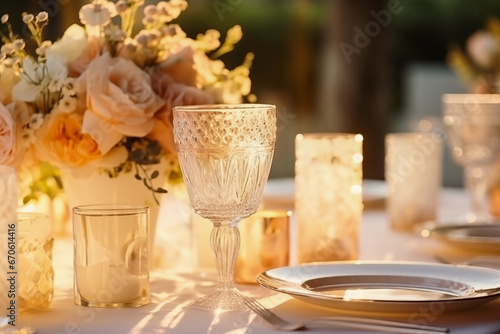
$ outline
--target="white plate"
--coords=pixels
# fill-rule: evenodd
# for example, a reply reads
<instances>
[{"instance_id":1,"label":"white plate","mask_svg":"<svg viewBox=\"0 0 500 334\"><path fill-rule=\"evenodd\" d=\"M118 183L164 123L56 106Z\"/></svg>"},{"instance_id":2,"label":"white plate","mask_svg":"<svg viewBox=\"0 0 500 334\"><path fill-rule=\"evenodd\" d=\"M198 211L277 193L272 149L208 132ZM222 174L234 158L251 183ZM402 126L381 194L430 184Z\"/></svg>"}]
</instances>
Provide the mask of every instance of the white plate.
<instances>
[{"instance_id":1,"label":"white plate","mask_svg":"<svg viewBox=\"0 0 500 334\"><path fill-rule=\"evenodd\" d=\"M472 224L444 225L434 228L431 232L430 236L443 241L453 246L458 247L461 249L466 249L483 252L496 253L500 253L500 224L480 224L474 223Z\"/></svg>"},{"instance_id":2,"label":"white plate","mask_svg":"<svg viewBox=\"0 0 500 334\"><path fill-rule=\"evenodd\" d=\"M500 297L500 271L484 268L427 263L409 262L340 261L331 263L315 264L276 268L260 274L257 278L257 282L264 287L279 292L285 293L303 301L321 306L350 311L398 313L403 312L418 312L426 307L441 313L475 306Z\"/></svg>"}]
</instances>

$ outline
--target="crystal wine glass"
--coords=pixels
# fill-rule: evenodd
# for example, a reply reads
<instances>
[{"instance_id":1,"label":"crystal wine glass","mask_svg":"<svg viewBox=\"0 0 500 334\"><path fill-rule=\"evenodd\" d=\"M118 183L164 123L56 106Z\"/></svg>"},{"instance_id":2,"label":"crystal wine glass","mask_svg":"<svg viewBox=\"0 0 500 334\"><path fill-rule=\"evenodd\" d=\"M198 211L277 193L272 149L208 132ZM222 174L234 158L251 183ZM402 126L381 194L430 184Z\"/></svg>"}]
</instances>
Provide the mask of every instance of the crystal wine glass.
<instances>
[{"instance_id":1,"label":"crystal wine glass","mask_svg":"<svg viewBox=\"0 0 500 334\"><path fill-rule=\"evenodd\" d=\"M500 153L500 95L496 94L446 94L442 96L443 108L443 118L448 144L455 162L464 168L464 185L472 201L472 212L466 216L467 222L490 221L491 217L488 213L486 202L486 195L489 185L489 177L490 169Z\"/></svg>"},{"instance_id":2,"label":"crystal wine glass","mask_svg":"<svg viewBox=\"0 0 500 334\"><path fill-rule=\"evenodd\" d=\"M272 162L276 137L276 109L274 105L254 104L229 104L227 105L211 105L179 106L174 108L174 138L178 152L179 162L188 194L195 212L213 223L213 228L210 237L211 248L214 255L218 274L218 286L216 291L195 301L192 305L209 310L245 310L246 307L239 297L239 292L234 286L234 266L240 246L240 237L237 225L240 220L253 214L259 206Z\"/></svg>"}]
</instances>

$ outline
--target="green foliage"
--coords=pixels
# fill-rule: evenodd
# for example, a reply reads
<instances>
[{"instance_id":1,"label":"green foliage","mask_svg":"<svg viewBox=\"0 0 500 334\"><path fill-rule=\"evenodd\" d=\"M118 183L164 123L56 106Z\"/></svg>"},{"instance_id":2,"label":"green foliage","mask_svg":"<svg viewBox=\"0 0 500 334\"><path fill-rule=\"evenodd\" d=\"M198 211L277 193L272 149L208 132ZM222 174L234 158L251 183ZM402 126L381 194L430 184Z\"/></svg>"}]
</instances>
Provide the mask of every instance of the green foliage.
<instances>
[{"instance_id":1,"label":"green foliage","mask_svg":"<svg viewBox=\"0 0 500 334\"><path fill-rule=\"evenodd\" d=\"M59 170L48 162L42 162L34 172L34 180L29 187L29 194L23 198L23 204L26 204L31 201L37 201L41 194L45 194L52 200L58 196L63 190L63 186Z\"/></svg>"}]
</instances>

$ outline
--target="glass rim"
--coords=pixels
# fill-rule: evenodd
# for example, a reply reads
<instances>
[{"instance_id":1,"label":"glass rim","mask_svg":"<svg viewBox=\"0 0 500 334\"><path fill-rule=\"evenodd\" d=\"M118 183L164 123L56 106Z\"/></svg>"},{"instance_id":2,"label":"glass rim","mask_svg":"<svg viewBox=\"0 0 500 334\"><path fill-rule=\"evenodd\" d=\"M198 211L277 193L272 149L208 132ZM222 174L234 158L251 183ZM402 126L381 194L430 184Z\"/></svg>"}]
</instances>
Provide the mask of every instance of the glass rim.
<instances>
[{"instance_id":1,"label":"glass rim","mask_svg":"<svg viewBox=\"0 0 500 334\"><path fill-rule=\"evenodd\" d=\"M249 110L262 109L276 109L276 106L272 104L248 103L242 103L238 104L205 104L195 105L175 106L172 111L186 111L193 112L212 111L222 112L237 111Z\"/></svg>"},{"instance_id":2,"label":"glass rim","mask_svg":"<svg viewBox=\"0 0 500 334\"><path fill-rule=\"evenodd\" d=\"M88 215L102 215L106 214L113 215L134 214L143 213L149 213L149 208L148 206L132 204L115 204L111 203L109 204L96 204L78 205L72 208L73 214Z\"/></svg>"},{"instance_id":3,"label":"glass rim","mask_svg":"<svg viewBox=\"0 0 500 334\"><path fill-rule=\"evenodd\" d=\"M442 95L441 99L442 103L447 104L475 104L473 103L482 104L500 104L500 94L481 94L469 93L471 94L463 93L457 93L455 94L449 93Z\"/></svg>"},{"instance_id":4,"label":"glass rim","mask_svg":"<svg viewBox=\"0 0 500 334\"><path fill-rule=\"evenodd\" d=\"M18 220L22 220L19 218L23 217L23 218L25 217L29 219L30 218L36 217L43 218L49 218L49 215L42 212L30 211L19 211L18 210L17 215Z\"/></svg>"},{"instance_id":5,"label":"glass rim","mask_svg":"<svg viewBox=\"0 0 500 334\"><path fill-rule=\"evenodd\" d=\"M400 138L409 137L407 138L424 137L438 137L438 133L432 132L420 132L416 131L414 132L408 131L406 132L393 132L385 134L385 138L397 137Z\"/></svg>"},{"instance_id":6,"label":"glass rim","mask_svg":"<svg viewBox=\"0 0 500 334\"><path fill-rule=\"evenodd\" d=\"M280 219L284 218L289 219L292 215L292 211L283 209L263 209L261 210L257 210L255 213L248 217L249 219L256 218L261 219L265 218L274 219Z\"/></svg>"},{"instance_id":7,"label":"glass rim","mask_svg":"<svg viewBox=\"0 0 500 334\"><path fill-rule=\"evenodd\" d=\"M302 138L313 139L330 139L343 137L352 138L363 138L362 134L358 133L338 132L312 132L308 133L300 133L296 135L296 140L301 140Z\"/></svg>"}]
</instances>

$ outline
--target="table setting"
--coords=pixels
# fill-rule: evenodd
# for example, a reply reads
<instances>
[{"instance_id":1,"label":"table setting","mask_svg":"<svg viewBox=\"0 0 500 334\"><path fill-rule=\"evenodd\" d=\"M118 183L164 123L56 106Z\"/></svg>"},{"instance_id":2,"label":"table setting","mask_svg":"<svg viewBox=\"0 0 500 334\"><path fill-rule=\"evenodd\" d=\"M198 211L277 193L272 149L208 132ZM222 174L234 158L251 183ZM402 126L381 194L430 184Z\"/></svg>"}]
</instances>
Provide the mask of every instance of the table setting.
<instances>
[{"instance_id":1,"label":"table setting","mask_svg":"<svg viewBox=\"0 0 500 334\"><path fill-rule=\"evenodd\" d=\"M312 132L295 134L295 175L291 178L269 178L278 136L278 106L260 102L251 93L249 71L254 55L249 52L241 65L230 71L218 57L232 50L242 37L241 26L231 27L222 43L219 32L213 29L191 40L174 21L189 5L183 0L162 1L142 7L144 1L93 0L79 10L80 25L71 25L57 42L44 41L42 32L49 19L49 13L23 14L23 21L36 43L36 55L28 55L25 42L10 31L1 50L1 77L11 79L0 102L0 114L3 125L0 165L0 304L0 333L274 333L306 329L318 333L451 333L500 334L500 223L487 202L496 159L500 152L500 97L496 94L443 94L443 121L446 131L388 133L385 140L385 180L363 179L363 135L359 133ZM465 167L464 189L442 187L442 156L447 144L457 164ZM67 206L43 212L33 203L42 192L52 200L63 198ZM142 29L134 33L135 15L143 11ZM51 164L49 175L42 174L43 163ZM10 28L9 16L3 15L0 22Z\"/></svg>"},{"instance_id":2,"label":"table setting","mask_svg":"<svg viewBox=\"0 0 500 334\"><path fill-rule=\"evenodd\" d=\"M158 269L151 271L150 282L151 300L149 304L138 308L108 309L104 308L91 308L75 305L73 299L73 257L67 250L72 248L72 239L56 239L54 246L55 291L52 303L48 309L19 314L20 325L32 327L42 333L75 332L103 333L108 332L147 333L160 332L209 332L214 333L241 332L280 333L250 310L238 312L211 312L188 306L197 298L208 294L216 287L217 277L215 268L201 268L194 270L176 270ZM433 305L433 313L425 307L407 312L359 311L320 305L295 298L288 294L273 291L256 284L235 283L242 293L255 298L261 303L285 319L299 321L328 316L353 316L396 321L449 328L451 333L495 333L500 326L498 319L499 300L495 300L482 304L473 299L472 307L448 312L438 305ZM381 208L365 210L360 231L360 260L370 262L423 263L427 265L441 265L434 255L440 255L458 262L479 254L447 245L435 239L394 231L388 226L386 213ZM441 190L439 216L445 219L454 217L457 205L467 205L468 199L463 190L450 188ZM313 332L329 333L338 328L340 332L348 330L342 327L314 327ZM364 333L373 331L348 329L349 333ZM270 196L271 201L276 197L274 191ZM283 268L294 268L292 264ZM276 180L279 185L284 180ZM267 197L264 192L264 205Z\"/></svg>"}]
</instances>

